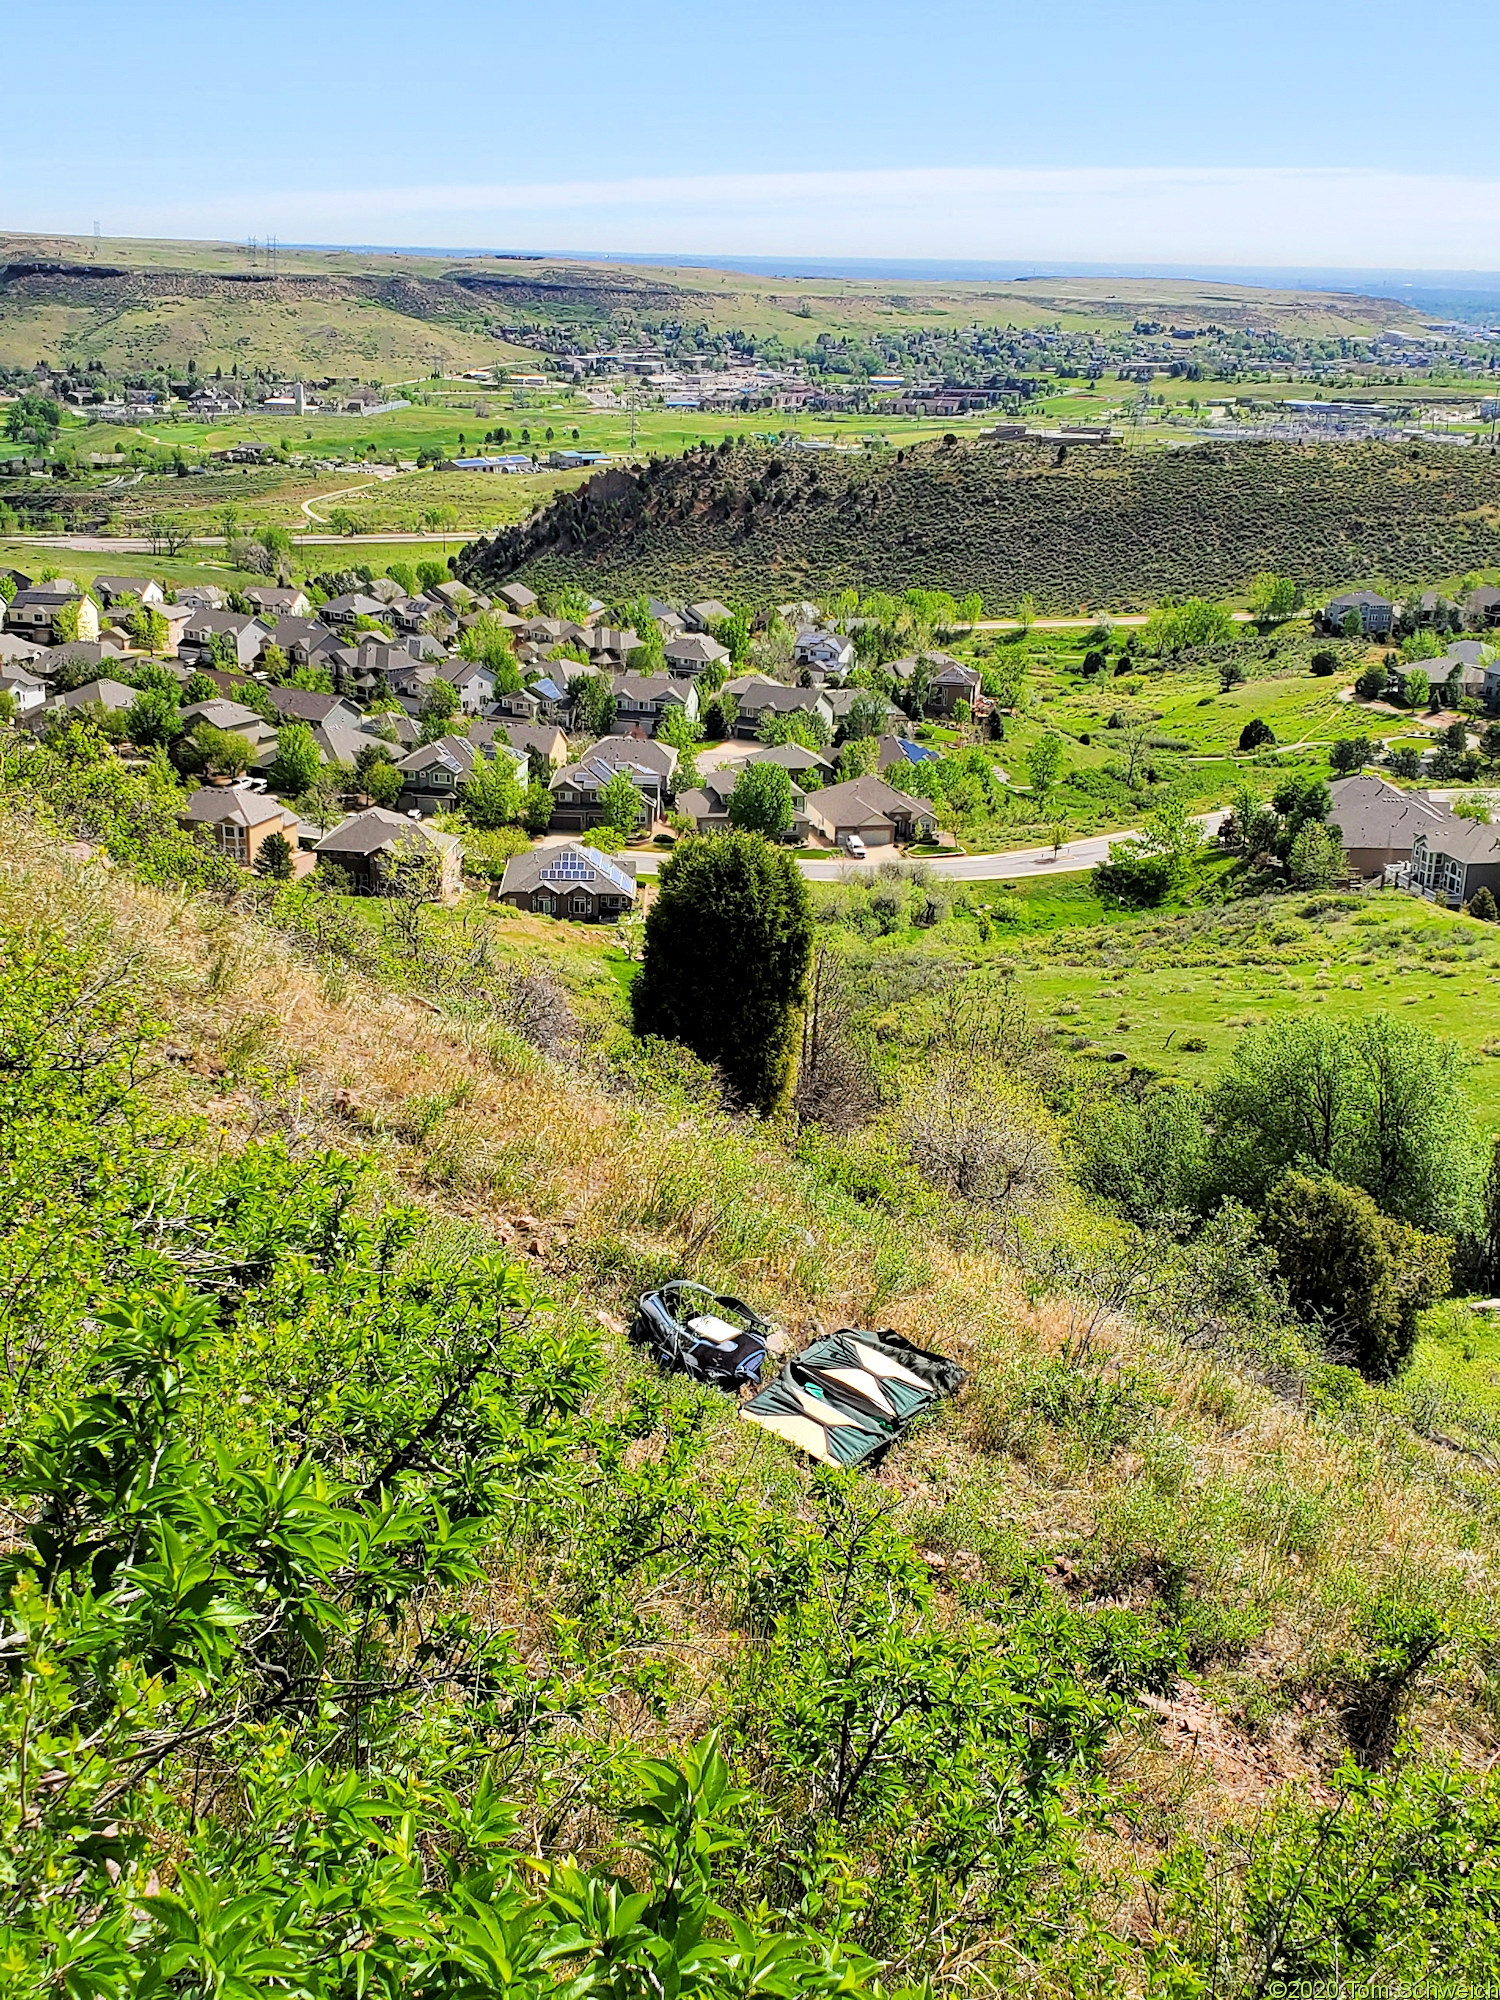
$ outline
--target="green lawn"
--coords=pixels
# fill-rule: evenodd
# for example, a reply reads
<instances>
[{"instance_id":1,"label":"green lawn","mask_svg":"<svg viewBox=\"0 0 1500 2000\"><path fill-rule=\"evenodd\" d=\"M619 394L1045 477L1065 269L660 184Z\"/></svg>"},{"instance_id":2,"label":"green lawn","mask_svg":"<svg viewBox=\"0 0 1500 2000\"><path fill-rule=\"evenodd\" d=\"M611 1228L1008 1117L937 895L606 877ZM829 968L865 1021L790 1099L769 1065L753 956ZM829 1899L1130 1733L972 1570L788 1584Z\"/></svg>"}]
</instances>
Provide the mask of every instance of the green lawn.
<instances>
[{"instance_id":1,"label":"green lawn","mask_svg":"<svg viewBox=\"0 0 1500 2000\"><path fill-rule=\"evenodd\" d=\"M1312 1008L1343 1018L1408 1010L1425 1028L1456 1040L1470 1058L1469 1088L1486 1130L1500 1129L1500 930L1458 914L1440 911L1394 891L1357 898L1286 896L1216 909L1151 913L1091 931L1056 929L1048 938L1017 936L1010 957L1032 1008L1067 1035L1096 1044L1099 1056L1118 1050L1151 1068L1198 1080L1221 1067L1237 1034L1250 1025L1292 1019ZM1203 1049L1184 1049L1187 1040L1203 1042Z\"/></svg>"}]
</instances>

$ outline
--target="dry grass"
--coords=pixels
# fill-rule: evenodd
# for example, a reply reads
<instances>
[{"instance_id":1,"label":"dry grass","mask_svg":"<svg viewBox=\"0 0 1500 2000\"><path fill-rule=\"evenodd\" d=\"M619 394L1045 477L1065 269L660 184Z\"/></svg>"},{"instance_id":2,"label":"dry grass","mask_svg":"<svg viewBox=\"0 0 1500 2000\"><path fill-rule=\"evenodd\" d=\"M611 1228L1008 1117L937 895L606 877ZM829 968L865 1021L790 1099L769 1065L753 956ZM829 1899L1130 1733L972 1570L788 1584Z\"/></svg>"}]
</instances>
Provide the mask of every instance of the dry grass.
<instances>
[{"instance_id":1,"label":"dry grass","mask_svg":"<svg viewBox=\"0 0 1500 2000\"><path fill-rule=\"evenodd\" d=\"M169 1021L177 1058L159 1085L206 1115L209 1144L234 1147L257 1132L364 1151L387 1195L416 1196L440 1220L483 1227L538 1263L555 1295L596 1313L624 1363L621 1317L643 1284L687 1267L764 1303L799 1338L831 1324L890 1324L963 1360L976 1379L959 1405L888 1460L877 1476L952 1592L976 1576L1044 1562L1058 1587L1088 1598L1142 1604L1175 1588L1213 1608L1222 1636L1208 1641L1198 1682L1118 1752L1143 1798L1208 1821L1244 1810L1270 1783L1326 1769L1342 1748L1332 1681L1360 1614L1382 1591L1421 1592L1479 1613L1497 1603L1493 1529L1481 1526L1466 1472L1395 1425L1353 1436L1286 1403L1209 1357L1187 1354L1151 1329L1113 1321L1103 1331L1114 1361L1149 1392L1151 1420L1117 1447L1092 1453L1063 1427L1036 1422L1022 1434L1012 1413L1028 1382L1077 1335L1078 1308L1065 1299L1029 1299L1023 1273L839 1195L790 1155L777 1134L702 1114L671 1113L600 1081L599 1069L546 1060L483 1021L453 1021L341 971L327 980L249 918L204 900L148 890L12 826L0 830L0 927L11 936L45 925L130 963L144 997ZM1471 1672L1435 1686L1420 1718L1431 1737L1477 1767L1499 1742L1484 1681ZM725 1406L710 1427L709 1463L729 1477L796 1479ZM700 1606L679 1605L685 1662L717 1648Z\"/></svg>"}]
</instances>

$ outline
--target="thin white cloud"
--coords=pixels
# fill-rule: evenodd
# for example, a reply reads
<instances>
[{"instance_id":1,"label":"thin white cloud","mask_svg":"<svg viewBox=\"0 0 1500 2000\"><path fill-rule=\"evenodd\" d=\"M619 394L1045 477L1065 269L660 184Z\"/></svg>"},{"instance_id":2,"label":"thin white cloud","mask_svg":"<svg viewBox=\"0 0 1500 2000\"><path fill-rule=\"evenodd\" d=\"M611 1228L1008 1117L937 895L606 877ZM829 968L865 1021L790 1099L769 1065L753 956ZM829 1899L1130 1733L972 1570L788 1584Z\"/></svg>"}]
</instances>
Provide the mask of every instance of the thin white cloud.
<instances>
[{"instance_id":1,"label":"thin white cloud","mask_svg":"<svg viewBox=\"0 0 1500 2000\"><path fill-rule=\"evenodd\" d=\"M930 168L762 173L285 192L207 199L121 213L109 226L134 233L243 235L276 232L286 239L389 243L463 243L515 247L785 255L1396 266L1412 268L1500 268L1500 179L1349 169L1196 168Z\"/></svg>"}]
</instances>

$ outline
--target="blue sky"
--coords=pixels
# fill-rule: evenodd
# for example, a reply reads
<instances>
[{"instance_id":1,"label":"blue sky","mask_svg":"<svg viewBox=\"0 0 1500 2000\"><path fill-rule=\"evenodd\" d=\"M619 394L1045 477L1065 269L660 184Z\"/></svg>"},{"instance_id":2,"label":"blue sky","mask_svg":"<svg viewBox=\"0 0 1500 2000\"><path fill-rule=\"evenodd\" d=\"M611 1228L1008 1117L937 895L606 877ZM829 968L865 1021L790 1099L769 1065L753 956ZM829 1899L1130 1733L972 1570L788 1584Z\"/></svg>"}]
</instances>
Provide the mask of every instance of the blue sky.
<instances>
[{"instance_id":1,"label":"blue sky","mask_svg":"<svg viewBox=\"0 0 1500 2000\"><path fill-rule=\"evenodd\" d=\"M5 147L3 223L12 228L158 235L610 251L1500 268L1500 175L1484 93L1494 16L1469 0L1163 5L1153 0L1043 7L932 0L923 8L848 0L709 7L680 0L487 7L460 0L427 10L370 0L361 5L74 0L61 17L38 7L13 12L6 37L9 74L50 77L41 143Z\"/></svg>"}]
</instances>

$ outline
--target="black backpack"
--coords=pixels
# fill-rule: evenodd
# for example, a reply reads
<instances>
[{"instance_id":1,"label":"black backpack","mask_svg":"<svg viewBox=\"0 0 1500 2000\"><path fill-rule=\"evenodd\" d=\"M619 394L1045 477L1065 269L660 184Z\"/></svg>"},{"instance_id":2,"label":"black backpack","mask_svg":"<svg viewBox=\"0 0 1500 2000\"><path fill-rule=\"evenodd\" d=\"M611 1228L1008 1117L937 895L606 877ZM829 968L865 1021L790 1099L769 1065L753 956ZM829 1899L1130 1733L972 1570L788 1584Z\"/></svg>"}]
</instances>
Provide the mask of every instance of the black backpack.
<instances>
[{"instance_id":1,"label":"black backpack","mask_svg":"<svg viewBox=\"0 0 1500 2000\"><path fill-rule=\"evenodd\" d=\"M736 1392L742 1384L759 1384L773 1327L744 1302L729 1295L718 1295L693 1281L678 1279L640 1297L630 1337L648 1348L661 1367L687 1373L695 1378Z\"/></svg>"}]
</instances>

